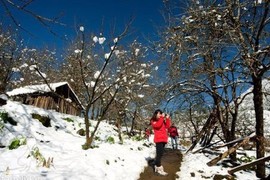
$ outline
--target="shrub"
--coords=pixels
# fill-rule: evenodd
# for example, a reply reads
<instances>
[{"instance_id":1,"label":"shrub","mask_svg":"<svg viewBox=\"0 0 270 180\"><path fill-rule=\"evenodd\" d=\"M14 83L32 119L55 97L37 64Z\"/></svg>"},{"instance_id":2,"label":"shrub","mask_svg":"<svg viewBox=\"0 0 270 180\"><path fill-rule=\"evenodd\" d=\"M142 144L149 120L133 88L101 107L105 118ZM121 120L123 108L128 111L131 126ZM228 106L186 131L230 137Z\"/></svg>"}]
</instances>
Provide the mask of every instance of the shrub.
<instances>
[{"instance_id":1,"label":"shrub","mask_svg":"<svg viewBox=\"0 0 270 180\"><path fill-rule=\"evenodd\" d=\"M43 125L43 126L47 127L51 127L50 119L51 120L49 117L38 115L40 114L33 113L32 116L32 118L39 120Z\"/></svg>"},{"instance_id":2,"label":"shrub","mask_svg":"<svg viewBox=\"0 0 270 180\"><path fill-rule=\"evenodd\" d=\"M17 123L14 119L13 121L13 118L9 117L8 113L6 112L0 112L0 117L3 121L4 123L8 123L7 122L15 126L17 125Z\"/></svg>"},{"instance_id":3,"label":"shrub","mask_svg":"<svg viewBox=\"0 0 270 180\"><path fill-rule=\"evenodd\" d=\"M49 157L46 162L46 158L41 154L39 149L38 147L34 147L30 152L30 154L26 157L29 158L31 156L35 158L37 161L37 166L41 166L43 167L50 168L50 166L53 166L53 157Z\"/></svg>"},{"instance_id":4,"label":"shrub","mask_svg":"<svg viewBox=\"0 0 270 180\"><path fill-rule=\"evenodd\" d=\"M101 141L101 138L99 136L95 136L94 139L97 141Z\"/></svg>"},{"instance_id":5,"label":"shrub","mask_svg":"<svg viewBox=\"0 0 270 180\"><path fill-rule=\"evenodd\" d=\"M248 163L253 161L257 159L253 156L243 156L237 159L241 162Z\"/></svg>"},{"instance_id":6,"label":"shrub","mask_svg":"<svg viewBox=\"0 0 270 180\"><path fill-rule=\"evenodd\" d=\"M26 138L16 138L13 140L12 141L8 148L9 148L9 150L17 149L19 146L27 144L26 143Z\"/></svg>"},{"instance_id":7,"label":"shrub","mask_svg":"<svg viewBox=\"0 0 270 180\"><path fill-rule=\"evenodd\" d=\"M132 140L136 141L140 141L146 138L143 137L138 135L136 135L132 137Z\"/></svg>"},{"instance_id":8,"label":"shrub","mask_svg":"<svg viewBox=\"0 0 270 180\"><path fill-rule=\"evenodd\" d=\"M80 129L77 131L77 135L78 134L81 136L85 136L86 134L84 129Z\"/></svg>"},{"instance_id":9,"label":"shrub","mask_svg":"<svg viewBox=\"0 0 270 180\"><path fill-rule=\"evenodd\" d=\"M9 146L9 150L17 149L20 145L20 140L18 139L14 139Z\"/></svg>"},{"instance_id":10,"label":"shrub","mask_svg":"<svg viewBox=\"0 0 270 180\"><path fill-rule=\"evenodd\" d=\"M42 154L41 155L40 151L38 147L34 147L31 151L29 156L28 154L28 157L32 156L33 157L37 160L38 166L39 166L43 165L44 161L46 161Z\"/></svg>"},{"instance_id":11,"label":"shrub","mask_svg":"<svg viewBox=\"0 0 270 180\"><path fill-rule=\"evenodd\" d=\"M109 136L106 141L107 142L111 143L109 144L114 144L115 142L114 138L110 136Z\"/></svg>"},{"instance_id":12,"label":"shrub","mask_svg":"<svg viewBox=\"0 0 270 180\"><path fill-rule=\"evenodd\" d=\"M66 117L68 118L63 118L65 121L70 122L74 122L74 120L70 118Z\"/></svg>"}]
</instances>

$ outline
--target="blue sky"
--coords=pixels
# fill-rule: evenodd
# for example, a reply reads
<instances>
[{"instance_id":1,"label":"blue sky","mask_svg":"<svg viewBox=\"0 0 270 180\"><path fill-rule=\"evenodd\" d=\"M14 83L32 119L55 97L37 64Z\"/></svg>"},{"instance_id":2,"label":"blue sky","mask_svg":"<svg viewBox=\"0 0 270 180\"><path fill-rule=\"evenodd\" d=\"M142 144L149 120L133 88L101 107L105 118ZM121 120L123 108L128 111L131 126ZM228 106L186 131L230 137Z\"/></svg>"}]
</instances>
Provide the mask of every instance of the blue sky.
<instances>
[{"instance_id":1,"label":"blue sky","mask_svg":"<svg viewBox=\"0 0 270 180\"><path fill-rule=\"evenodd\" d=\"M65 36L69 39L72 40L76 34L76 31L81 24L85 27L85 32L91 33L89 32L97 33L104 32L105 36L110 34L113 26L115 26L116 32L121 32L124 26L129 20L131 16L136 17L132 25L134 32L130 37L136 39L143 40L144 37L151 37L155 36L155 26L164 23L161 13L162 7L162 0L36 0L26 8L42 16L50 18L61 17L59 21L67 25L66 26L54 25L51 26L52 30L60 36ZM32 47L42 47L47 46L58 49L64 46L66 43L58 37L48 32L49 31L31 16L16 10L12 9L14 16L21 26L33 35L23 32L22 36L26 44ZM0 5L1 21L9 24L10 20L4 12L2 4Z\"/></svg>"}]
</instances>

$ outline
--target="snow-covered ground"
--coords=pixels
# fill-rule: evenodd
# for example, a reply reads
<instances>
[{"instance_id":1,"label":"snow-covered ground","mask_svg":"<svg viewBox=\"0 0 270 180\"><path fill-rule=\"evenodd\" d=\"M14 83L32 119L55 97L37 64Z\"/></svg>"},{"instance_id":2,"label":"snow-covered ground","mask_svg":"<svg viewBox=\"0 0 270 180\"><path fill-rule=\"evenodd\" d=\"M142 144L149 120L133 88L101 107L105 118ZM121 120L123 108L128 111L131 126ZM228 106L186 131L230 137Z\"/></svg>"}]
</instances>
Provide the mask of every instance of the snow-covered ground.
<instances>
[{"instance_id":1,"label":"snow-covered ground","mask_svg":"<svg viewBox=\"0 0 270 180\"><path fill-rule=\"evenodd\" d=\"M85 137L81 136L76 133L80 128L84 128L83 119L78 117L45 110L31 106L23 105L17 102L8 101L7 105L0 107L0 112L6 112L18 123L16 127L7 123L2 127L0 132L1 136L0 144L7 146L4 148L0 148L0 179L63 179L68 179L115 180L137 180L147 164L146 158L155 157L155 149L154 145L148 146L152 141L152 135L149 142L145 140L138 141L124 136L124 144L119 144L117 133L112 125L102 122L96 135L97 137L94 144L95 148L86 150L82 150L82 146L85 142ZM177 173L180 180L213 178L213 174L227 174L228 169L217 166L209 167L205 164L214 157L207 157L200 153L193 154L188 152L184 157L181 167ZM32 113L36 113L43 116L48 116L51 120L51 127L45 127L37 120L32 118ZM235 174L237 179L256 179L254 172L249 172L241 171ZM20 139L24 145L19 146L17 149L9 150L8 147L15 138ZM47 167L42 167L43 164L40 159L43 159L52 163L46 163ZM67 122L67 117L74 122ZM107 141L112 138L115 142ZM179 147L184 154L183 147ZM39 161L34 157L40 157ZM93 120L92 124L96 123ZM190 175L194 173L193 177Z\"/></svg>"}]
</instances>

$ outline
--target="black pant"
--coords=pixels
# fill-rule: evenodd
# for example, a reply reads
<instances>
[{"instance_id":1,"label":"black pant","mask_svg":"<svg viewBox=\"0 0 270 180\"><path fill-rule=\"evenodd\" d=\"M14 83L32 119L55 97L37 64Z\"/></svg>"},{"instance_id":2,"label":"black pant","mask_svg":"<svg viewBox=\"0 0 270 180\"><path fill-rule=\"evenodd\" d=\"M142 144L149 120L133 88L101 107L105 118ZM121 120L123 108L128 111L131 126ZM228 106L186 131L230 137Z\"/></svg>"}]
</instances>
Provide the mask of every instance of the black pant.
<instances>
[{"instance_id":1,"label":"black pant","mask_svg":"<svg viewBox=\"0 0 270 180\"><path fill-rule=\"evenodd\" d=\"M158 167L162 166L161 165L161 159L163 155L164 151L164 148L166 143L162 142L158 142L157 144L156 142L156 154L155 165Z\"/></svg>"}]
</instances>

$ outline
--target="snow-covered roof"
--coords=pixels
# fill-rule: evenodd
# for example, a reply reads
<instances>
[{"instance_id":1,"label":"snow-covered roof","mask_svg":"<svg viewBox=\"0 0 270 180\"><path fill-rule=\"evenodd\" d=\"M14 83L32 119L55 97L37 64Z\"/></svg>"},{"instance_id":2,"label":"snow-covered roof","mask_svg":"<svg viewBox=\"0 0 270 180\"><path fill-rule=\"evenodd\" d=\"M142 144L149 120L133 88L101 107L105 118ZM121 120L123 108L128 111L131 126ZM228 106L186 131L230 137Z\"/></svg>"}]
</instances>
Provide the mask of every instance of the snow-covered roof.
<instances>
[{"instance_id":1,"label":"snow-covered roof","mask_svg":"<svg viewBox=\"0 0 270 180\"><path fill-rule=\"evenodd\" d=\"M68 82L60 82L56 83L49 83L50 89L47 84L35 85L31 85L18 88L8 92L7 93L8 96L14 96L24 94L31 94L37 92L51 92L50 88L55 92L57 88L64 85L68 85L69 89L71 90L78 102L81 106L83 108L84 108L81 102L76 94L71 87Z\"/></svg>"},{"instance_id":2,"label":"snow-covered roof","mask_svg":"<svg viewBox=\"0 0 270 180\"><path fill-rule=\"evenodd\" d=\"M51 92L51 91L47 84L42 84L40 85L31 85L18 88L8 92L6 93L10 96L14 96L22 94L29 94L37 92ZM50 83L49 85L54 92L56 91L56 88L67 84L72 91L73 91L72 89L69 85L68 82L61 82L57 83ZM73 92L74 94L75 96L75 93Z\"/></svg>"},{"instance_id":3,"label":"snow-covered roof","mask_svg":"<svg viewBox=\"0 0 270 180\"><path fill-rule=\"evenodd\" d=\"M8 96L14 96L22 94L31 94L37 92L51 92L50 88L55 92L57 88L64 85L68 85L69 89L71 90L78 102L81 106L84 110L84 108L80 100L76 94L70 86L68 82L60 82L56 83L49 83L50 89L47 84L33 85L26 86L18 88L8 92L7 93Z\"/></svg>"}]
</instances>

